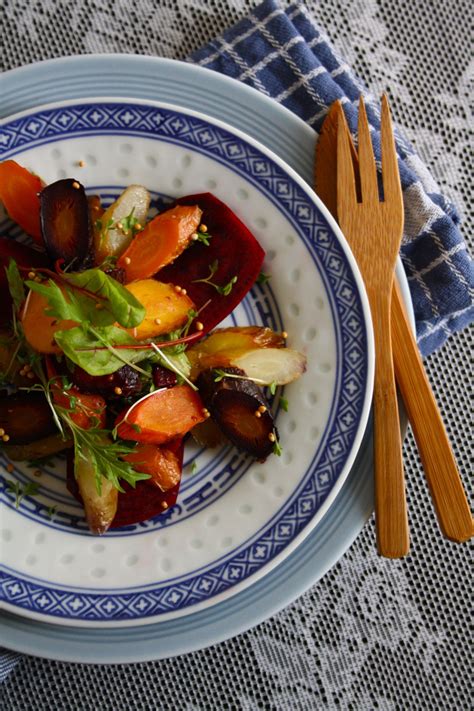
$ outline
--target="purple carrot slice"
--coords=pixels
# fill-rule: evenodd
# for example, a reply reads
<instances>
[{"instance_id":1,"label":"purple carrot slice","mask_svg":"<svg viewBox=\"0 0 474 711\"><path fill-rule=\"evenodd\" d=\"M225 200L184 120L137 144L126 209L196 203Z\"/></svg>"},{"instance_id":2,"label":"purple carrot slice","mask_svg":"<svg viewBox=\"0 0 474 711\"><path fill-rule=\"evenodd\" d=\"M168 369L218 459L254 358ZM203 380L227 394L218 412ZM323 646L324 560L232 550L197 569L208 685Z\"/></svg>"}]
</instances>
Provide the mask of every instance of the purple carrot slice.
<instances>
[{"instance_id":1,"label":"purple carrot slice","mask_svg":"<svg viewBox=\"0 0 474 711\"><path fill-rule=\"evenodd\" d=\"M38 392L18 393L0 398L0 427L8 438L8 444L13 445L28 444L46 437L56 432L57 430L50 408L43 394Z\"/></svg>"},{"instance_id":2,"label":"purple carrot slice","mask_svg":"<svg viewBox=\"0 0 474 711\"><path fill-rule=\"evenodd\" d=\"M47 251L53 260L64 260L65 266L72 264L75 271L81 270L93 262L93 233L89 213L87 197L84 188L76 179L63 179L55 182L45 187L40 194L40 218L42 234Z\"/></svg>"},{"instance_id":3,"label":"purple carrot slice","mask_svg":"<svg viewBox=\"0 0 474 711\"><path fill-rule=\"evenodd\" d=\"M278 435L268 403L260 390L254 382L246 379L244 371L237 368L229 367L218 371L221 375L223 371L230 376L235 375L239 378L224 377L216 383L216 371L212 369L205 371L199 376L197 383L203 402L224 434L237 448L246 452L261 461L271 454L275 443L278 439Z\"/></svg>"}]
</instances>

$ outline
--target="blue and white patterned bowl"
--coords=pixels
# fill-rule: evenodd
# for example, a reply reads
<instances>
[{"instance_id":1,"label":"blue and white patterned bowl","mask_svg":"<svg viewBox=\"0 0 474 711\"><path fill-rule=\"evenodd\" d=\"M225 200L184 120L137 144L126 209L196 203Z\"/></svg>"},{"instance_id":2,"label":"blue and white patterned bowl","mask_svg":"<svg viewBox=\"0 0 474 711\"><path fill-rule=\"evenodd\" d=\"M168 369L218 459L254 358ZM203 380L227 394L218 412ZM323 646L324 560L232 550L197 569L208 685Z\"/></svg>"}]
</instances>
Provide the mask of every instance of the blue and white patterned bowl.
<instances>
[{"instance_id":1,"label":"blue and white patterned bowl","mask_svg":"<svg viewBox=\"0 0 474 711\"><path fill-rule=\"evenodd\" d=\"M151 190L157 206L179 195L210 190L229 205L255 234L267 252L265 271L273 275L269 283L255 287L229 319L229 323L257 323L290 333L289 345L307 353L309 371L297 382L284 388L290 412L280 410L278 392L273 405L282 439L283 455L260 465L230 447L205 452L189 445L186 451L184 478L177 504L167 515L109 533L99 540L88 534L81 509L65 490L64 467L60 460L41 466L38 471L20 465L2 481L38 482L39 494L23 499L18 510L6 483L2 483L2 593L6 608L16 613L66 624L119 626L142 624L188 613L215 604L256 581L291 553L327 512L347 476L361 442L371 404L373 353L369 313L360 276L342 235L322 204L297 174L263 146L229 126L186 109L135 100L92 99L36 109L6 120L0 127L0 159L14 158L49 181L74 176L109 202L128 184L141 183ZM0 228L16 236L15 228L4 219Z\"/></svg>"}]
</instances>

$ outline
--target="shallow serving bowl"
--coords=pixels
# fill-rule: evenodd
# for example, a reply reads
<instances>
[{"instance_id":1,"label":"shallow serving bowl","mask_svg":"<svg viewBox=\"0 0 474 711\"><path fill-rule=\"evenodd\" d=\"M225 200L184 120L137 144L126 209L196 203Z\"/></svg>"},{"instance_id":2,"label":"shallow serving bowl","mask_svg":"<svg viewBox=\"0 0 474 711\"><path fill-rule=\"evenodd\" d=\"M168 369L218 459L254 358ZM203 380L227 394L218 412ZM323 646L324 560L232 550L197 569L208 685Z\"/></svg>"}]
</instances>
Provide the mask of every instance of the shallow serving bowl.
<instances>
[{"instance_id":1,"label":"shallow serving bowl","mask_svg":"<svg viewBox=\"0 0 474 711\"><path fill-rule=\"evenodd\" d=\"M343 484L361 444L370 408L373 367L372 337L366 297L356 265L340 231L319 200L298 175L262 145L228 125L187 109L149 101L93 98L36 108L4 120L0 126L0 159L13 158L49 181L73 176L108 203L128 184L145 184L158 207L184 194L211 191L229 205L254 233L266 251L264 271L272 276L269 282L255 287L227 321L241 325L256 323L289 332L289 346L306 352L309 369L299 381L283 389L290 411L281 410L278 391L273 404L283 448L282 457L271 457L261 465L233 449L201 450L190 444L186 447L184 474L177 505L164 516L96 537L88 533L82 510L65 489L64 463L60 459L37 466L19 465L2 479L2 595L7 611L67 625L115 627L150 623L195 612L223 601L258 580L291 554L329 510ZM23 499L18 510L5 480L39 483L39 494ZM0 225L2 232L17 235L17 230L4 218Z\"/></svg>"}]
</instances>

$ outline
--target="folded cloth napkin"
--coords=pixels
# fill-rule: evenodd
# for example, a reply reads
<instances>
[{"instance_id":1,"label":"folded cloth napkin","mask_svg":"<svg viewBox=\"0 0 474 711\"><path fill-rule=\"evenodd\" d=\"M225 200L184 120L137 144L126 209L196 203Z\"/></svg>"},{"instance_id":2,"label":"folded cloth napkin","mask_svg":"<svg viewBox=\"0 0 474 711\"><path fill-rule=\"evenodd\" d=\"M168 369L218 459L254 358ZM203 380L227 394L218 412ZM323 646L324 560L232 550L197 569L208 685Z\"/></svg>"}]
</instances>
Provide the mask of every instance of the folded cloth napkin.
<instances>
[{"instance_id":1,"label":"folded cloth napkin","mask_svg":"<svg viewBox=\"0 0 474 711\"><path fill-rule=\"evenodd\" d=\"M375 130L373 136L376 157L380 159L379 129L380 125L379 99L374 100L363 83L335 51L328 39L302 4L296 3L283 10L277 0L266 0L252 11L246 18L194 54L189 60L244 82L281 103L319 131L331 103L338 99L343 103L351 130L356 133L358 100L361 93L366 97L369 122ZM424 356L441 347L450 334L467 326L474 318L474 268L458 226L459 217L455 207L443 196L429 172L401 132L397 129L396 136L401 180L404 192L405 216L405 229L401 256L409 282L415 315L419 348Z\"/></svg>"},{"instance_id":2,"label":"folded cloth napkin","mask_svg":"<svg viewBox=\"0 0 474 711\"><path fill-rule=\"evenodd\" d=\"M362 82L335 52L326 36L316 24L303 5L293 4L284 11L276 0L266 0L243 20L194 54L189 60L247 83L286 106L318 131L331 103L338 98L343 102L351 130L356 131L357 104L360 93L367 95L369 121L375 129L374 142L376 154L381 149L377 132L380 124L378 102L372 100ZM402 258L408 276L414 306L419 346L424 355L440 347L450 334L466 326L474 318L473 295L473 267L458 227L459 218L455 209L440 193L429 173L402 134L398 131L397 136L401 178L404 190L406 221ZM0 681L6 678L21 656L5 650L0 656Z\"/></svg>"}]
</instances>

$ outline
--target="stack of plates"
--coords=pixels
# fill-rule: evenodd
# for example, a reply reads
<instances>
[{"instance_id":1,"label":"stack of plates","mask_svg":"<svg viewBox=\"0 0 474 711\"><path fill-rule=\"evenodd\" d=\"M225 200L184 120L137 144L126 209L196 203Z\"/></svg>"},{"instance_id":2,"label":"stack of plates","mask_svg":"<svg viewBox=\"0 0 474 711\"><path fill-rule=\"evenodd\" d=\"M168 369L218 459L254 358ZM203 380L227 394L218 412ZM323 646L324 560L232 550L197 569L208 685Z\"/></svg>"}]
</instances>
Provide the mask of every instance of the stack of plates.
<instances>
[{"instance_id":1,"label":"stack of plates","mask_svg":"<svg viewBox=\"0 0 474 711\"><path fill-rule=\"evenodd\" d=\"M324 574L353 541L372 509L370 425L366 430L372 391L373 357L370 320L365 294L357 267L338 227L304 180L311 180L315 133L291 113L245 86L211 72L182 63L141 57L90 56L46 62L10 72L2 77L2 122L0 126L0 159L13 158L49 181L73 176L107 202L132 182L145 185L157 200L209 190L229 205L254 233L266 251L265 272L271 274L271 281L255 287L228 320L239 325L254 323L289 332L289 345L307 354L308 370L300 380L284 389L290 412L274 404L283 447L282 456L257 465L231 447L205 451L187 447L183 481L177 505L164 517L109 533L99 540L88 533L81 510L66 492L61 461L42 466L37 496L24 498L17 510L5 484L2 490L2 597L5 610L0 618L1 640L8 648L68 661L129 662L171 656L207 646L245 630L288 604ZM31 468L19 466L6 478L24 483L33 477ZM56 511L52 519L47 510L52 504Z\"/></svg>"}]
</instances>

